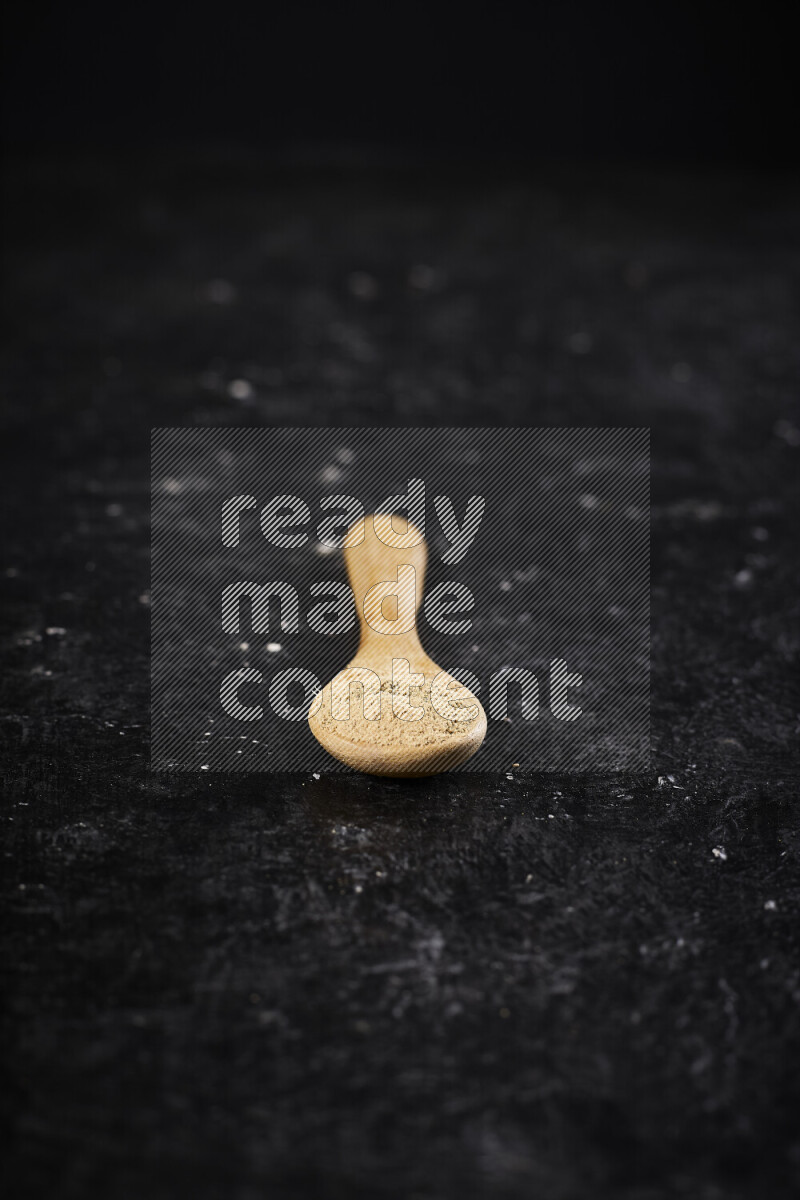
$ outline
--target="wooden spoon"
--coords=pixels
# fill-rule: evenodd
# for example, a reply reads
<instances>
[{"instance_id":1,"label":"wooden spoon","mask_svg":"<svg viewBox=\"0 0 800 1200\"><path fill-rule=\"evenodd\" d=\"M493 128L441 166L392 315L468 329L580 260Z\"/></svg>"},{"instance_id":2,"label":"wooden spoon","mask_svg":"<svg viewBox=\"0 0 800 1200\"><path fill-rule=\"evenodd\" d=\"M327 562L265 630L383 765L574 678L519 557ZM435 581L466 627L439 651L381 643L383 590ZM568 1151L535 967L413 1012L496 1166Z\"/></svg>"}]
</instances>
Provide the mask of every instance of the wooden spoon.
<instances>
[{"instance_id":1,"label":"wooden spoon","mask_svg":"<svg viewBox=\"0 0 800 1200\"><path fill-rule=\"evenodd\" d=\"M344 543L345 561L361 626L360 646L354 658L316 697L309 714L310 729L321 745L337 759L362 772L383 776L410 777L433 775L450 769L472 756L483 742L487 726L486 714L477 698L462 684L438 667L423 650L416 628L416 616L422 600L427 548L421 533L402 516L378 514L355 524L349 531ZM390 580L397 599L378 586Z\"/></svg>"}]
</instances>

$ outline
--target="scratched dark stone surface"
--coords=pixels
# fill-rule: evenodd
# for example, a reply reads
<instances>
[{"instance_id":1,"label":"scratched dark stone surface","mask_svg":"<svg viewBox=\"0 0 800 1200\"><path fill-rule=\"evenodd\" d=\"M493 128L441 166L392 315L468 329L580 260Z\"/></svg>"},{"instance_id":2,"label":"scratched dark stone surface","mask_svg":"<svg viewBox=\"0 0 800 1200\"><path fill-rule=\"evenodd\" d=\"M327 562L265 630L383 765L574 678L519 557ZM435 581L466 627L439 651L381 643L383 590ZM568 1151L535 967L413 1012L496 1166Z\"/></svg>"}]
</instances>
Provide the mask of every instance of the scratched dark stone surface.
<instances>
[{"instance_id":1,"label":"scratched dark stone surface","mask_svg":"<svg viewBox=\"0 0 800 1200\"><path fill-rule=\"evenodd\" d=\"M366 1198L784 1197L800 1184L797 1063L800 1050L800 834L797 821L798 485L797 187L786 179L587 171L529 174L266 166L254 158L18 162L7 175L7 329L2 383L4 526L2 958L5 978L3 1103L15 1127L14 1152L2 1160L8 1195L59 1200ZM653 775L442 779L409 783L342 778L152 776L148 769L148 438L151 425L358 424L647 424L653 428Z\"/></svg>"}]
</instances>

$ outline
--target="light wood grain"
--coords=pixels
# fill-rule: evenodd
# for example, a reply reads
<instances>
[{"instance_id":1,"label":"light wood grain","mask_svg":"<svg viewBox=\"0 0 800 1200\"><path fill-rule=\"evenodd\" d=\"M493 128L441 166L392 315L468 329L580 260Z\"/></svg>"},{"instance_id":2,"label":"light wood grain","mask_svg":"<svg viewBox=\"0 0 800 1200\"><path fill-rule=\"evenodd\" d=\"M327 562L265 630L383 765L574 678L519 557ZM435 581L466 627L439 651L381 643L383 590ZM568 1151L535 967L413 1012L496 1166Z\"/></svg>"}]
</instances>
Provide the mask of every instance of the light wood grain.
<instances>
[{"instance_id":1,"label":"light wood grain","mask_svg":"<svg viewBox=\"0 0 800 1200\"><path fill-rule=\"evenodd\" d=\"M436 665L422 647L415 622L422 600L428 549L423 539L408 547L387 546L381 538L391 540L391 531L408 541L420 535L401 515L392 516L368 516L363 523L364 540L356 544L363 525L352 527L345 542L344 556L360 622L360 645L354 658L323 690L310 711L309 722L312 733L329 754L357 770L376 775L402 777L430 776L452 768L474 755L484 740L487 724L486 715L476 696ZM402 659L407 660L411 674L423 677L425 682L407 692L411 710L401 704L396 680L392 694L392 663ZM445 706L449 701L464 719L453 720L442 715L441 690L434 705L431 700L431 684L446 690ZM405 579L398 602L387 596L381 605L377 584ZM395 632L391 623L404 609L414 616L409 628ZM363 669L373 672L380 682L379 699L371 678L363 674ZM374 532L376 520L382 537ZM349 693L349 714L345 703Z\"/></svg>"}]
</instances>

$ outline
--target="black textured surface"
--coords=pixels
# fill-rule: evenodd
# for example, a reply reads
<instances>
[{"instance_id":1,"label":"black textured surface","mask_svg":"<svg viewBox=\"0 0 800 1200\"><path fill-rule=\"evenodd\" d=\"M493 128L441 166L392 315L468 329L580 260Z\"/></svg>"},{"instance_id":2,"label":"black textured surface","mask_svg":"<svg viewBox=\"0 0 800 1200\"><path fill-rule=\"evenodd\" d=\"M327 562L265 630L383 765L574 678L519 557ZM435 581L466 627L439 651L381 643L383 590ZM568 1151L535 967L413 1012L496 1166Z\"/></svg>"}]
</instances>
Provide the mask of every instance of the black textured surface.
<instances>
[{"instance_id":1,"label":"black textured surface","mask_svg":"<svg viewBox=\"0 0 800 1200\"><path fill-rule=\"evenodd\" d=\"M797 328L792 276L798 262L798 189L785 179L561 172L530 179L422 171L265 168L255 160L214 158L19 163L11 173L7 213L9 298L3 392L5 528L3 963L7 979L4 1100L16 1127L15 1156L3 1162L10 1195L79 1199L314 1197L781 1197L799 1184L798 1083L800 988L797 792ZM653 432L653 734L657 773L647 777L428 780L152 777L148 764L148 437L152 425L365 423L651 425Z\"/></svg>"}]
</instances>

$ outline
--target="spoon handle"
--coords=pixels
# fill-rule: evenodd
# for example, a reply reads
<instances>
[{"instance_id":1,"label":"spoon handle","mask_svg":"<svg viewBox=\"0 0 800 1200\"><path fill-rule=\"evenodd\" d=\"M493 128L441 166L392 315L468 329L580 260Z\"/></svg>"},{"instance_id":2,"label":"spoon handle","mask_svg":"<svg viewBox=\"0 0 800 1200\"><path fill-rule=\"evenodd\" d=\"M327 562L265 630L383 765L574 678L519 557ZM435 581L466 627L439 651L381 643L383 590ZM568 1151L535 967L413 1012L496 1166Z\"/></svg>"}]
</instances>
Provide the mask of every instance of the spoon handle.
<instances>
[{"instance_id":1,"label":"spoon handle","mask_svg":"<svg viewBox=\"0 0 800 1200\"><path fill-rule=\"evenodd\" d=\"M422 601L427 553L427 546L420 532L401 515L369 515L350 529L345 543L344 557L360 623L361 636L357 660L418 657L422 652L416 628L416 616ZM362 526L364 537L358 541Z\"/></svg>"}]
</instances>

